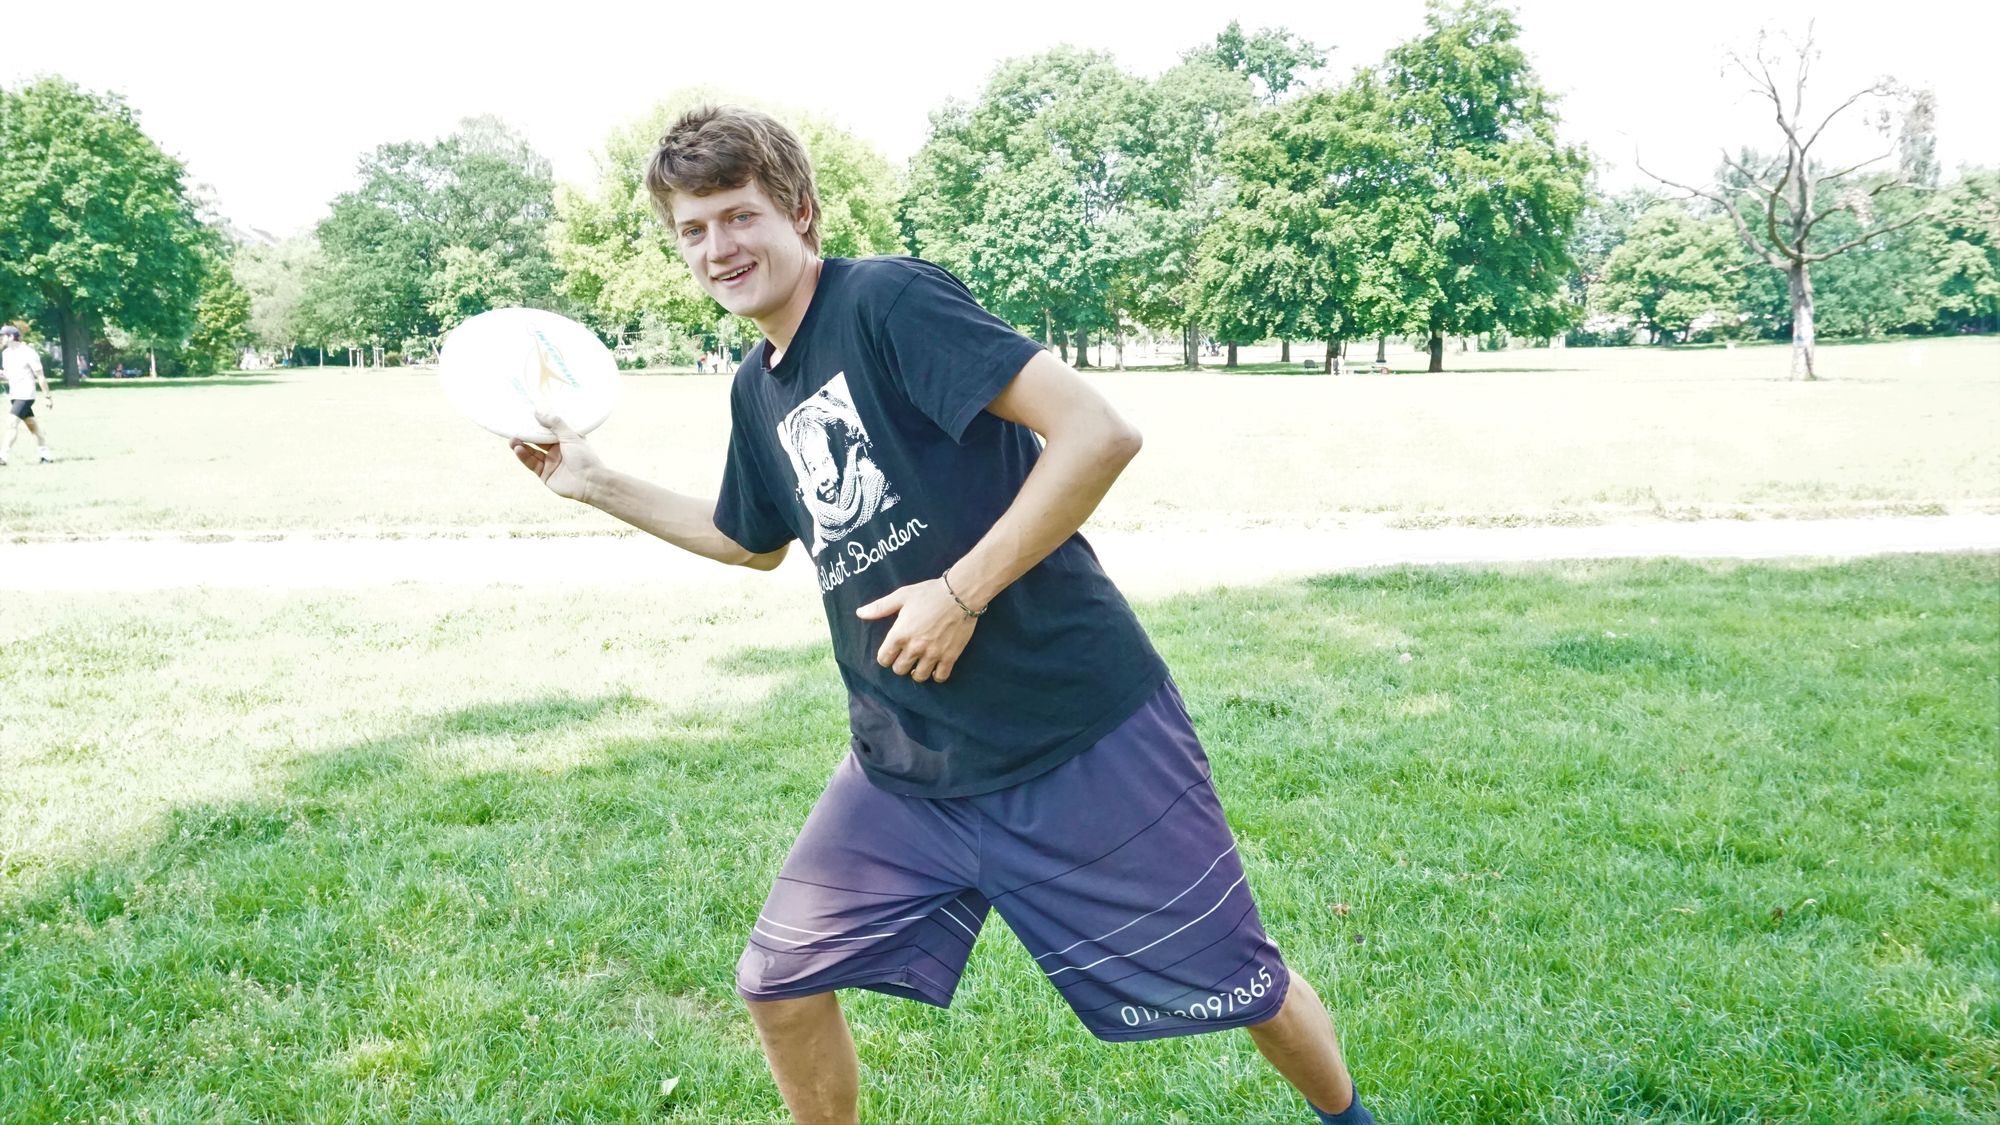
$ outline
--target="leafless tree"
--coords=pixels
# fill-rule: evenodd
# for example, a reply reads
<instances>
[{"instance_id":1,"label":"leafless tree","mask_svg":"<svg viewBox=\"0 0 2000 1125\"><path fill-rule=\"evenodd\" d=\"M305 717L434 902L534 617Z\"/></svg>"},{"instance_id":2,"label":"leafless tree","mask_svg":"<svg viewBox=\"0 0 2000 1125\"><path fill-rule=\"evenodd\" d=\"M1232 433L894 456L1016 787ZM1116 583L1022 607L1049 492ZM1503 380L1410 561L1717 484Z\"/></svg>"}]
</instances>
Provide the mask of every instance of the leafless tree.
<instances>
[{"instance_id":1,"label":"leafless tree","mask_svg":"<svg viewBox=\"0 0 2000 1125\"><path fill-rule=\"evenodd\" d=\"M1723 160L1736 181L1703 188L1673 181L1640 166L1640 170L1656 181L1715 203L1731 218L1748 249L1787 277L1793 323L1792 377L1814 380L1815 328L1810 266L1923 220L1922 210L1893 222L1877 221L1872 201L1883 192L1913 186L1900 176L1885 177L1864 188L1857 184L1828 200L1821 190L1896 154L1893 145L1876 156L1831 171L1812 157L1812 149L1835 119L1866 99L1884 103L1898 95L1899 87L1886 77L1849 96L1812 126L1806 114L1806 91L1811 68L1819 56L1809 22L1804 39L1795 43L1796 68L1787 90L1772 70L1787 60L1770 50L1770 36L1761 33L1749 58L1734 50L1726 58L1724 75L1736 70L1749 79L1753 95L1769 102L1784 140L1783 153L1754 167L1723 150ZM1809 248L1816 226L1842 211L1853 213L1864 228L1859 236L1828 248ZM1885 137L1889 130L1889 113L1885 105L1872 122ZM1761 222L1745 217L1744 211L1761 212Z\"/></svg>"}]
</instances>

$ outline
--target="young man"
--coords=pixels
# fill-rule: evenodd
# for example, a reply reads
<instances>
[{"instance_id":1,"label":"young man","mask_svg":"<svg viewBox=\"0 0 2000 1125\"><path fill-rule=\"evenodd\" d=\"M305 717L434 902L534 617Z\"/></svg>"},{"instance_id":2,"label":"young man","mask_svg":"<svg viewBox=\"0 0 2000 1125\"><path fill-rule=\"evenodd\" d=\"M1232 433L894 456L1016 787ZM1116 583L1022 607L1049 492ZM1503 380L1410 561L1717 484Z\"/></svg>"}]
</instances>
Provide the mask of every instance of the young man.
<instances>
[{"instance_id":1,"label":"young man","mask_svg":"<svg viewBox=\"0 0 2000 1125\"><path fill-rule=\"evenodd\" d=\"M661 140L647 184L697 281L729 312L752 319L767 337L747 355L731 387L732 435L720 498L708 503L608 469L571 429L548 419L560 441L547 451L516 441L514 454L549 486L697 554L735 565L774 569L797 538L812 555L849 699L853 745L806 821L753 929L736 974L784 1101L798 1122L855 1121L859 1066L835 990L856 987L947 1006L988 910L998 910L1089 1030L1105 1040L1133 1040L1241 1027L1326 1122L1366 1122L1324 1007L1264 934L1198 742L1166 668L1077 530L1140 446L1139 434L1069 367L982 309L950 273L915 259L822 260L811 166L796 136L760 112L706 108L684 115Z\"/></svg>"},{"instance_id":2,"label":"young man","mask_svg":"<svg viewBox=\"0 0 2000 1125\"><path fill-rule=\"evenodd\" d=\"M36 417L34 407L38 392L51 411L53 406L52 394L37 351L22 343L19 328L9 324L0 326L0 370L7 384L11 417L5 442L0 444L0 467L8 464L9 454L23 423L37 440L40 463L54 462L43 425Z\"/></svg>"}]
</instances>

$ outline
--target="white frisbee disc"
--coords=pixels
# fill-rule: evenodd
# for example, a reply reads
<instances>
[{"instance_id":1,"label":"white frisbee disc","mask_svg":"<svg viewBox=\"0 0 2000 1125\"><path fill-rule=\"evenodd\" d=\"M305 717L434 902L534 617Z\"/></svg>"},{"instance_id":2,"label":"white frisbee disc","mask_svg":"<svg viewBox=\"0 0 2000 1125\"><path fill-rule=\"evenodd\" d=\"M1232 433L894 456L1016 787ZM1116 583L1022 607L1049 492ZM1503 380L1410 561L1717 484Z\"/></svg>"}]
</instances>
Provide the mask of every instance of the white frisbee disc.
<instances>
[{"instance_id":1,"label":"white frisbee disc","mask_svg":"<svg viewBox=\"0 0 2000 1125\"><path fill-rule=\"evenodd\" d=\"M451 403L471 421L500 436L538 442L555 441L555 435L534 420L537 411L558 417L580 434L590 432L607 420L618 395L618 370L612 353L587 327L560 315L537 309L507 308L488 311L468 319L449 333L441 349L439 379Z\"/></svg>"}]
</instances>

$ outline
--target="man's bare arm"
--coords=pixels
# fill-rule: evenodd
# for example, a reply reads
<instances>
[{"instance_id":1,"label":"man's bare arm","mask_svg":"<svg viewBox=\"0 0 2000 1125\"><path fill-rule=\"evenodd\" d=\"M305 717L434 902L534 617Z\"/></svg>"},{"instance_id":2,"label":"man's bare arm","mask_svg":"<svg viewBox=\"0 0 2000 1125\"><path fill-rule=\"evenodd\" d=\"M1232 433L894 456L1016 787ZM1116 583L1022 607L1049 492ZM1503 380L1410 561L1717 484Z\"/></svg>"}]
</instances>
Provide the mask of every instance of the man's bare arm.
<instances>
[{"instance_id":1,"label":"man's bare arm","mask_svg":"<svg viewBox=\"0 0 2000 1125\"><path fill-rule=\"evenodd\" d=\"M585 440L558 419L544 418L541 422L559 437L545 448L519 440L510 444L517 459L559 495L586 503L637 528L692 553L724 563L768 571L776 568L786 556L787 547L764 553L751 552L720 531L713 522L714 505L605 466Z\"/></svg>"},{"instance_id":2,"label":"man's bare arm","mask_svg":"<svg viewBox=\"0 0 2000 1125\"><path fill-rule=\"evenodd\" d=\"M878 655L878 662L918 681L946 679L977 624L967 611L982 611L997 595L1077 532L1142 445L1141 434L1078 374L1049 352L1037 353L986 409L995 416L1027 426L1043 437L1046 447L1008 509L980 541L940 578L906 586L856 612L865 619L898 616Z\"/></svg>"}]
</instances>

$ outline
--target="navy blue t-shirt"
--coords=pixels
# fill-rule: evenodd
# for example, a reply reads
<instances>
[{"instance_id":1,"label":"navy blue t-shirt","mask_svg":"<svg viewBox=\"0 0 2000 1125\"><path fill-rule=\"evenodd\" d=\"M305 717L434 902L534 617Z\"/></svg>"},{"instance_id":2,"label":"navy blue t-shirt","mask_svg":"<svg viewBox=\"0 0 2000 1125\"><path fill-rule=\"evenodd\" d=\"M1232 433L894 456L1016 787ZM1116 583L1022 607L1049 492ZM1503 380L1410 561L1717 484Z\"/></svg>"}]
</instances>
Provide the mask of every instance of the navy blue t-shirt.
<instances>
[{"instance_id":1,"label":"navy blue t-shirt","mask_svg":"<svg viewBox=\"0 0 2000 1125\"><path fill-rule=\"evenodd\" d=\"M806 316L777 366L767 367L768 340L751 350L731 385L732 435L714 523L747 550L763 553L799 538L817 569L836 659L849 692L853 750L872 782L891 792L932 798L974 795L1018 784L1085 750L1137 710L1166 679L1166 668L1081 534L1070 538L993 600L946 682L917 683L878 665L875 656L895 620L860 621L854 610L903 586L936 578L974 546L1009 507L1041 452L1033 432L984 411L1041 346L987 313L951 273L915 258L826 259Z\"/></svg>"}]
</instances>

